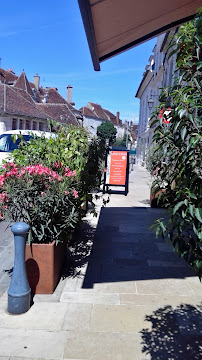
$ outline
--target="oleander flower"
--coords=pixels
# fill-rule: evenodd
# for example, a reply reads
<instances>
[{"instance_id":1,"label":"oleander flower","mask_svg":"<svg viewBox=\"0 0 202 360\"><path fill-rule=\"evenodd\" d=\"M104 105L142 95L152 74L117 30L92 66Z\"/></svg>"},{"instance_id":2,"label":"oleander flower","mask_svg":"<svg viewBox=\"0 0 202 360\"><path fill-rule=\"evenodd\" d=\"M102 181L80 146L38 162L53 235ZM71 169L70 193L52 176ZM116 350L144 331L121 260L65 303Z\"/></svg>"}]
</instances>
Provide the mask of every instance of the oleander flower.
<instances>
[{"instance_id":1,"label":"oleander flower","mask_svg":"<svg viewBox=\"0 0 202 360\"><path fill-rule=\"evenodd\" d=\"M54 170L41 164L22 166L17 166L12 163L7 163L3 168L3 172L0 176L0 219L8 219L13 222L20 221L24 221L30 225L31 233L30 239L34 242L41 242L48 243L54 240L61 241L65 233L68 234L73 230L80 218L80 204L78 200L79 195L78 183L76 177L76 171L71 171L70 167L65 167L60 163L54 165ZM56 171L58 166L59 173Z\"/></svg>"}]
</instances>

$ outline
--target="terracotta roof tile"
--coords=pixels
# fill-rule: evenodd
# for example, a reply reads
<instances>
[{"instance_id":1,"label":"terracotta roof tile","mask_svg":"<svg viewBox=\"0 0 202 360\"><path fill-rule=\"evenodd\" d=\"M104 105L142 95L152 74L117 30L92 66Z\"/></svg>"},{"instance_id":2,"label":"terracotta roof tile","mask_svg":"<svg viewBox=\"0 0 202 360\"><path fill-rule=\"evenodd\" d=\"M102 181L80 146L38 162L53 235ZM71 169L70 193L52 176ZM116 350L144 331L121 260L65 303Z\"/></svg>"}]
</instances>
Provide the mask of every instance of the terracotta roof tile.
<instances>
[{"instance_id":1,"label":"terracotta roof tile","mask_svg":"<svg viewBox=\"0 0 202 360\"><path fill-rule=\"evenodd\" d=\"M70 110L67 104L53 104L48 103L44 104L36 104L37 108L45 113L49 117L55 120L55 121L64 123L69 124L78 125L76 118Z\"/></svg>"},{"instance_id":2,"label":"terracotta roof tile","mask_svg":"<svg viewBox=\"0 0 202 360\"><path fill-rule=\"evenodd\" d=\"M31 117L36 118L43 119L47 119L47 116L42 111L38 110L34 102L30 101L29 101L23 96L13 87L6 85L0 84L0 112L14 115ZM5 104L5 109L4 106L4 99L6 99Z\"/></svg>"},{"instance_id":3,"label":"terracotta roof tile","mask_svg":"<svg viewBox=\"0 0 202 360\"><path fill-rule=\"evenodd\" d=\"M17 80L14 86L16 88L22 89L23 90L30 94L32 96L33 96L33 92L26 76L24 71L23 71L20 76Z\"/></svg>"},{"instance_id":4,"label":"terracotta roof tile","mask_svg":"<svg viewBox=\"0 0 202 360\"><path fill-rule=\"evenodd\" d=\"M115 119L116 119L116 116L108 110L104 109L103 109L106 114L110 120Z\"/></svg>"},{"instance_id":5,"label":"terracotta roof tile","mask_svg":"<svg viewBox=\"0 0 202 360\"><path fill-rule=\"evenodd\" d=\"M23 97L28 101L32 103L34 103L33 97L28 93L24 90L17 88L13 87L13 88L15 91L16 92L21 96Z\"/></svg>"},{"instance_id":6,"label":"terracotta roof tile","mask_svg":"<svg viewBox=\"0 0 202 360\"><path fill-rule=\"evenodd\" d=\"M80 112L77 110L62 97L58 92L56 88L44 88L40 87L38 91L36 91L34 83L29 82L23 70L19 78L14 73L0 68L0 112L17 116L24 116L41 119L46 119L49 117L56 121L69 124L78 125L77 117L82 117ZM14 86L8 85L2 85L5 83L12 82L16 83ZM44 103L45 94L47 97L47 103ZM31 90L35 88L35 91Z\"/></svg>"},{"instance_id":7,"label":"terracotta roof tile","mask_svg":"<svg viewBox=\"0 0 202 360\"><path fill-rule=\"evenodd\" d=\"M93 111L99 119L108 120L109 120L102 107L101 106L101 105L89 102L87 105L87 107L91 109L92 111L93 109Z\"/></svg>"},{"instance_id":8,"label":"terracotta roof tile","mask_svg":"<svg viewBox=\"0 0 202 360\"><path fill-rule=\"evenodd\" d=\"M18 78L14 73L8 70L3 70L5 69L0 68L0 82L8 84L10 82L15 82Z\"/></svg>"},{"instance_id":9,"label":"terracotta roof tile","mask_svg":"<svg viewBox=\"0 0 202 360\"><path fill-rule=\"evenodd\" d=\"M108 110L104 109L104 111L109 118L110 121L115 125L116 125L122 126L122 121L119 119L118 123L117 121L117 117L112 113Z\"/></svg>"},{"instance_id":10,"label":"terracotta roof tile","mask_svg":"<svg viewBox=\"0 0 202 360\"><path fill-rule=\"evenodd\" d=\"M37 99L39 103L43 103L43 102L45 95L48 95L48 103L57 104L67 104L67 101L60 95L56 89L57 88L44 88L40 87L38 92L37 93Z\"/></svg>"},{"instance_id":11,"label":"terracotta roof tile","mask_svg":"<svg viewBox=\"0 0 202 360\"><path fill-rule=\"evenodd\" d=\"M83 116L93 117L94 118L98 118L96 115L90 108L86 107L82 107L81 109L80 107L80 110Z\"/></svg>"}]
</instances>

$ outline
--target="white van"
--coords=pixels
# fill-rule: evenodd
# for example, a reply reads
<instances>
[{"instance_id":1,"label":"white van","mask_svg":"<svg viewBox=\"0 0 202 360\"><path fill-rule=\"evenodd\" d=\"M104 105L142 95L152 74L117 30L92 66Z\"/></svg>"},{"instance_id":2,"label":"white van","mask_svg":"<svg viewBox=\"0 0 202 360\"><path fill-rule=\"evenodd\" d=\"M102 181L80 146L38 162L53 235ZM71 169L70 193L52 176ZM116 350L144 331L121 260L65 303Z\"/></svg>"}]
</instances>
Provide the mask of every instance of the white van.
<instances>
[{"instance_id":1,"label":"white van","mask_svg":"<svg viewBox=\"0 0 202 360\"><path fill-rule=\"evenodd\" d=\"M40 137L44 136L46 138L54 137L57 135L56 134L48 132L39 131L35 130L9 130L0 135L0 166L2 165L2 161L7 159L10 154L16 149L17 149L21 139L16 136L16 140L14 143L12 140L12 135L16 134L17 135L22 135L25 141L29 141L32 137L36 136Z\"/></svg>"}]
</instances>

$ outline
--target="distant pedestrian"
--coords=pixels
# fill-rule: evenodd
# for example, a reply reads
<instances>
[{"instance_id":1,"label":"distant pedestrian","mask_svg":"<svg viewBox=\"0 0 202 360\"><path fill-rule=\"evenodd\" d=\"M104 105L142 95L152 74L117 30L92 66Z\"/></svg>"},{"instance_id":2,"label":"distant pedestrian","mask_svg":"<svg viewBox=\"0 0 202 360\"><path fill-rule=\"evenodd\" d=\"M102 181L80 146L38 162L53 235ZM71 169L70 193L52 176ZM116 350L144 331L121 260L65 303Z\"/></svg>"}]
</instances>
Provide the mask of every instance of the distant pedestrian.
<instances>
[{"instance_id":1,"label":"distant pedestrian","mask_svg":"<svg viewBox=\"0 0 202 360\"><path fill-rule=\"evenodd\" d=\"M133 171L133 166L135 163L135 157L134 155L131 159L131 171Z\"/></svg>"}]
</instances>

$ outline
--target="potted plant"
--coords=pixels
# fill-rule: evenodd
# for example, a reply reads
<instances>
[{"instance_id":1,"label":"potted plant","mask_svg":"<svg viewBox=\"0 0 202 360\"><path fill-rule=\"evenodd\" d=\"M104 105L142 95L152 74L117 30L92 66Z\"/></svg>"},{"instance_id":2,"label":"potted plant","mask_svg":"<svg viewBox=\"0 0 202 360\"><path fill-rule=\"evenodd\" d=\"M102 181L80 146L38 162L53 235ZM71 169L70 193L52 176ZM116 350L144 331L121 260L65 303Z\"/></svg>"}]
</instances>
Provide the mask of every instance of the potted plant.
<instances>
[{"instance_id":1,"label":"potted plant","mask_svg":"<svg viewBox=\"0 0 202 360\"><path fill-rule=\"evenodd\" d=\"M85 200L91 204L91 211L96 215L94 203L100 186L103 151L99 141L90 138L84 128L80 127L76 128L71 126L67 127L58 127L57 135L46 138L45 136L37 137L32 136L29 142L21 141L18 149L14 150L9 164L5 164L0 179L0 208L1 216L15 222L20 220L28 223L31 229L28 238L28 243L26 247L26 261L29 280L32 288L32 292L39 293L52 293L59 278L60 267L65 253L63 248L74 232L75 228L87 211L81 207ZM55 270L48 269L47 264L49 257L53 261ZM42 290L39 288L43 276L45 286ZM45 267L44 276L38 265ZM35 256L39 252L40 259L36 261ZM50 256L47 252L47 248L52 248ZM49 282L52 284L50 289L46 289Z\"/></svg>"},{"instance_id":2,"label":"potted plant","mask_svg":"<svg viewBox=\"0 0 202 360\"><path fill-rule=\"evenodd\" d=\"M54 165L55 169L44 166L40 164L22 166L14 163L6 163L3 167L3 172L0 176L0 216L13 222L24 221L30 225L30 231L28 237L28 243L26 247L26 261L30 286L33 293L52 293L54 290L59 278L60 270L65 254L64 247L67 242L80 218L80 205L79 192L77 188L78 184L76 171L72 171L66 166L56 162ZM47 263L50 259L52 264ZM52 269L55 267L56 272Z\"/></svg>"}]
</instances>

